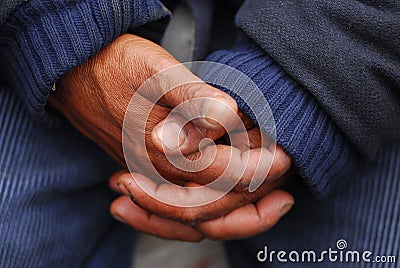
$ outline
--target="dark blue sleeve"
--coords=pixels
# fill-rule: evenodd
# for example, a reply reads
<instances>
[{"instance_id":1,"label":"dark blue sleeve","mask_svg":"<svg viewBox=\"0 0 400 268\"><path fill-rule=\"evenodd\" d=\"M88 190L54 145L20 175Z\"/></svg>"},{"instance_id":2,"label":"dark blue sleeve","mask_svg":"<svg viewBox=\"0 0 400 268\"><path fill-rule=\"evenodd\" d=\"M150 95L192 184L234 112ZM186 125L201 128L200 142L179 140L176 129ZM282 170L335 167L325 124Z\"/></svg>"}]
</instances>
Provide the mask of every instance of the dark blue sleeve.
<instances>
[{"instance_id":1,"label":"dark blue sleeve","mask_svg":"<svg viewBox=\"0 0 400 268\"><path fill-rule=\"evenodd\" d=\"M38 120L49 123L52 118L45 108L49 94L53 85L61 75L82 63L127 30L131 26L136 27L161 18L169 15L169 13L159 0L122 0L66 1L30 0L17 9L7 20L0 30L0 65L1 75L15 89L26 105L29 112Z\"/></svg>"},{"instance_id":2,"label":"dark blue sleeve","mask_svg":"<svg viewBox=\"0 0 400 268\"><path fill-rule=\"evenodd\" d=\"M233 49L217 51L210 55L207 60L228 65L242 72L252 79L267 100L273 115L276 126L276 136L277 142L292 158L295 165L311 190L316 194L322 196L327 194L339 183L347 179L355 165L359 156L355 148L322 108L311 94L300 86L289 76L257 45L245 36L241 35ZM252 104L247 104L228 89L224 89L236 99L240 109L256 121L253 111L249 108ZM211 76L219 76L223 79L229 76L213 68ZM262 129L268 132L269 122L257 122ZM257 110L262 111L263 107L253 107Z\"/></svg>"}]
</instances>

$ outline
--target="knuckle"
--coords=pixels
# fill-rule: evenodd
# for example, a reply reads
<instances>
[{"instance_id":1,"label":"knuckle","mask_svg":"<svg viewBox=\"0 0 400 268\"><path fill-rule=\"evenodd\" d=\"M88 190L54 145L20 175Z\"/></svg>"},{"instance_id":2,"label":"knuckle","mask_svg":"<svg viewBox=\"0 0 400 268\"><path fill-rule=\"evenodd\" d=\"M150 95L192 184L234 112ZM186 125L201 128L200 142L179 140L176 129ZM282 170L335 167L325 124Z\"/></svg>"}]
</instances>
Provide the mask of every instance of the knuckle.
<instances>
[{"instance_id":1,"label":"knuckle","mask_svg":"<svg viewBox=\"0 0 400 268\"><path fill-rule=\"evenodd\" d=\"M203 85L203 83L196 82L194 83L189 83L179 88L179 93L183 95L187 100L194 99L197 97L197 93L200 92Z\"/></svg>"},{"instance_id":2,"label":"knuckle","mask_svg":"<svg viewBox=\"0 0 400 268\"><path fill-rule=\"evenodd\" d=\"M245 180L241 180L241 182L240 180L234 188L234 191L237 193L247 193L249 189L250 183L250 181Z\"/></svg>"},{"instance_id":3,"label":"knuckle","mask_svg":"<svg viewBox=\"0 0 400 268\"><path fill-rule=\"evenodd\" d=\"M168 54L160 50L158 50L151 54L151 55L149 58L150 62L152 62L154 67L154 71L157 72L159 72L166 69L170 67L174 64L176 64Z\"/></svg>"}]
</instances>

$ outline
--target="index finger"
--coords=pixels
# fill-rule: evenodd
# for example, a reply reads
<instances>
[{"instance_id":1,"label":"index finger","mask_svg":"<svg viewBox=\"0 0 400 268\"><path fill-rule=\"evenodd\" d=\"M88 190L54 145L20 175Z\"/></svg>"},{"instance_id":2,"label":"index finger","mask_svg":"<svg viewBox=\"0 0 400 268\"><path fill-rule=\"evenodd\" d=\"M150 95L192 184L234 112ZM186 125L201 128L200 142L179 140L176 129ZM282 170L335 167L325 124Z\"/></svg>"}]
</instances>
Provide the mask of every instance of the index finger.
<instances>
[{"instance_id":1,"label":"index finger","mask_svg":"<svg viewBox=\"0 0 400 268\"><path fill-rule=\"evenodd\" d=\"M238 108L236 101L226 93L214 87L207 84L189 70L185 64L178 64L174 65L166 64L167 67L152 76L143 84L139 88L136 93L140 94L155 104L157 103L171 108L180 107L178 111L181 116L188 118L197 118L200 120L194 120L198 126L214 130L221 129L221 126L231 126L235 121L232 115L228 114L229 110L237 114ZM129 105L135 106L134 103Z\"/></svg>"}]
</instances>

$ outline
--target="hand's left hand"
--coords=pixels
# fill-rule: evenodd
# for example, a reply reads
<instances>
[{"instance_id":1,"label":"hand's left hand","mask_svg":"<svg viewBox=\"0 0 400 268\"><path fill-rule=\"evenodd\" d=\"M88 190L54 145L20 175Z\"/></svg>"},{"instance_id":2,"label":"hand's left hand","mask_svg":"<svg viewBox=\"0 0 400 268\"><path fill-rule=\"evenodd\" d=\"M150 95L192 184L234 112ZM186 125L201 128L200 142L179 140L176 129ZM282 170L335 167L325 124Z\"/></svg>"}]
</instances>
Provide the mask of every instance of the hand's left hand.
<instances>
[{"instance_id":1,"label":"hand's left hand","mask_svg":"<svg viewBox=\"0 0 400 268\"><path fill-rule=\"evenodd\" d=\"M213 240L226 240L246 238L263 232L273 227L279 220L283 216L290 210L294 202L293 197L287 192L280 190L274 190L264 197L255 203L251 203L241 207L219 218L203 222L196 225L188 225L176 220L162 218L142 208L132 201L127 191L119 189L116 181L121 173L116 175L109 181L113 189L125 194L112 203L110 210L113 216L118 220L128 225L137 230L160 238L194 242L207 238Z\"/></svg>"},{"instance_id":2,"label":"hand's left hand","mask_svg":"<svg viewBox=\"0 0 400 268\"><path fill-rule=\"evenodd\" d=\"M230 192L220 199L210 204L197 207L178 207L165 204L151 197L143 191L136 181L149 185L153 190L154 196L161 195L172 195L195 199L206 195L215 190L203 187L201 191L192 192L188 189L184 189L168 185L156 186L151 180L140 174L133 174L135 181L128 172L119 172L110 179L110 187L116 191L125 194L113 202L110 210L114 217L140 231L159 237L169 239L191 241L197 241L205 238L223 240L245 238L268 230L278 222L281 216L285 215L291 208L294 202L293 197L288 193L281 190L273 190L284 181L282 177L291 166L291 160L278 145L268 180L258 189L254 192ZM250 139L250 148L259 148L259 130L255 128L248 131ZM213 216L209 211L224 211L224 207L226 211L223 215L217 214ZM198 186L192 182L187 186Z\"/></svg>"}]
</instances>

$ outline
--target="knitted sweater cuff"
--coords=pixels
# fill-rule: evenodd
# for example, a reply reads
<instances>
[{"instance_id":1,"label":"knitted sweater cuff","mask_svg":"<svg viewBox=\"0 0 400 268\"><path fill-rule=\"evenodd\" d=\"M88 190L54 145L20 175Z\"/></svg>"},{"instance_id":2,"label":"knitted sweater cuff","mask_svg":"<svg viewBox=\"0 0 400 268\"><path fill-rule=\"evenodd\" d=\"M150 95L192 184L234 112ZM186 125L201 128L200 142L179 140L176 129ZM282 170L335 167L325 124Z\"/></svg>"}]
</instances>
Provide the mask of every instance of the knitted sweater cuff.
<instances>
[{"instance_id":1,"label":"knitted sweater cuff","mask_svg":"<svg viewBox=\"0 0 400 268\"><path fill-rule=\"evenodd\" d=\"M2 73L6 73L9 83L13 85L24 101L28 110L34 117L42 122L48 123L54 119L45 109L48 97L53 84L58 80L61 75L82 63L127 30L131 26L136 27L155 20L168 16L168 12L159 0L120 0L66 1L30 0L16 10L3 26L0 33L0 68L3 68Z\"/></svg>"},{"instance_id":2,"label":"knitted sweater cuff","mask_svg":"<svg viewBox=\"0 0 400 268\"><path fill-rule=\"evenodd\" d=\"M293 81L268 55L253 42L245 36L240 36L234 48L230 50L224 50L215 52L208 57L207 61L222 63L234 68L246 74L258 87L268 102L276 124L276 136L277 142L292 158L295 165L312 192L320 196L328 194L338 182L345 180L354 164L357 153L353 146L320 106L312 95ZM256 121L254 114L249 107L252 103L246 103L229 89L222 89L236 99L240 109ZM203 77L207 80L207 76L219 76L222 80L228 77L221 68L220 72L215 68ZM268 132L271 124L267 122L257 122L264 131Z\"/></svg>"}]
</instances>

